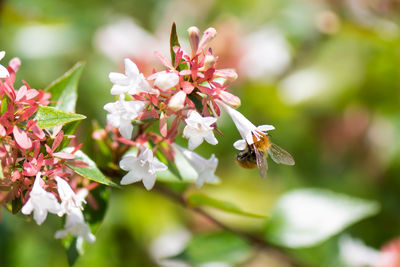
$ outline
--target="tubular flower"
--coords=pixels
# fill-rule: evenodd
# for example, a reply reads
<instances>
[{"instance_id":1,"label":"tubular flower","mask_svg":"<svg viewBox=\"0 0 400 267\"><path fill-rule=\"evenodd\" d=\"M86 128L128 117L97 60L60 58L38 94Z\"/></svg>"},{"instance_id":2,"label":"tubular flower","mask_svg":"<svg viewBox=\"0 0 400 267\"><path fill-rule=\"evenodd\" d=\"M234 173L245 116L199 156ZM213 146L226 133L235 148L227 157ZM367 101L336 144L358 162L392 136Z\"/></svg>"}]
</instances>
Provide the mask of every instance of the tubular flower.
<instances>
[{"instance_id":1,"label":"tubular flower","mask_svg":"<svg viewBox=\"0 0 400 267\"><path fill-rule=\"evenodd\" d=\"M205 140L212 145L216 145L218 142L213 133L213 128L211 125L215 123L217 119L213 117L202 117L199 113L194 110L189 111L187 119L185 119L186 125L183 131L183 137L189 139L189 149L193 150L201 144Z\"/></svg>"},{"instance_id":2,"label":"tubular flower","mask_svg":"<svg viewBox=\"0 0 400 267\"><path fill-rule=\"evenodd\" d=\"M250 145L259 140L265 134L264 132L275 129L275 127L271 125L264 125L256 126L249 121L246 117L236 110L235 110L221 101L217 101L218 105L219 105L229 114L240 134L243 139L246 143ZM240 149L244 149L244 142L236 142L235 148Z\"/></svg>"},{"instance_id":3,"label":"tubular flower","mask_svg":"<svg viewBox=\"0 0 400 267\"><path fill-rule=\"evenodd\" d=\"M196 181L196 185L200 188L204 183L214 183L218 181L218 179L215 174L216 169L218 165L218 160L213 153L210 158L211 159L206 159L194 152L179 146L179 145L174 144L174 148L180 152L181 152L183 156L187 159L189 163L198 174Z\"/></svg>"},{"instance_id":4,"label":"tubular flower","mask_svg":"<svg viewBox=\"0 0 400 267\"><path fill-rule=\"evenodd\" d=\"M62 202L61 205L61 211L59 215L64 215L62 214L68 213L75 208L80 208L78 209L83 210L82 203L87 203L84 199L87 194L87 190L83 189L76 194L74 192L70 186L65 180L60 177L56 176L55 179L57 183L58 193L60 197Z\"/></svg>"},{"instance_id":5,"label":"tubular flower","mask_svg":"<svg viewBox=\"0 0 400 267\"><path fill-rule=\"evenodd\" d=\"M157 90L152 89L144 77L142 73L140 73L135 63L130 60L131 59L126 58L124 62L125 62L125 74L110 72L109 77L110 81L114 84L111 90L111 94L116 95L125 94L123 93L135 94L139 92L157 93Z\"/></svg>"},{"instance_id":6,"label":"tubular flower","mask_svg":"<svg viewBox=\"0 0 400 267\"><path fill-rule=\"evenodd\" d=\"M63 230L60 230L55 233L55 238L59 239L65 237L69 234L77 237L77 242L76 246L81 252L83 241L93 243L97 238L92 234L89 226L85 223L84 218L82 212L78 207L74 207L67 213L66 222Z\"/></svg>"},{"instance_id":7,"label":"tubular flower","mask_svg":"<svg viewBox=\"0 0 400 267\"><path fill-rule=\"evenodd\" d=\"M123 158L120 163L120 167L124 170L129 171L121 180L121 184L124 185L136 182L142 180L145 187L148 190L152 189L155 183L156 177L156 172L161 171L167 170L167 166L159 161L153 157L153 153L150 149L146 148L137 157L132 155L128 155Z\"/></svg>"},{"instance_id":8,"label":"tubular flower","mask_svg":"<svg viewBox=\"0 0 400 267\"><path fill-rule=\"evenodd\" d=\"M118 128L122 136L127 139L131 138L133 127L132 120L136 119L145 106L145 102L139 101L125 101L123 95L121 95L120 99L113 103L107 103L103 108L110 113L107 116L107 122L113 126Z\"/></svg>"},{"instance_id":9,"label":"tubular flower","mask_svg":"<svg viewBox=\"0 0 400 267\"><path fill-rule=\"evenodd\" d=\"M41 179L41 174L42 173L38 172L32 189L30 193L30 197L21 210L23 214L28 215L34 212L34 218L37 224L40 225L44 222L47 216L48 212L52 213L57 214L61 211L61 207L56 198L53 194L44 190L41 184L42 180Z\"/></svg>"}]
</instances>

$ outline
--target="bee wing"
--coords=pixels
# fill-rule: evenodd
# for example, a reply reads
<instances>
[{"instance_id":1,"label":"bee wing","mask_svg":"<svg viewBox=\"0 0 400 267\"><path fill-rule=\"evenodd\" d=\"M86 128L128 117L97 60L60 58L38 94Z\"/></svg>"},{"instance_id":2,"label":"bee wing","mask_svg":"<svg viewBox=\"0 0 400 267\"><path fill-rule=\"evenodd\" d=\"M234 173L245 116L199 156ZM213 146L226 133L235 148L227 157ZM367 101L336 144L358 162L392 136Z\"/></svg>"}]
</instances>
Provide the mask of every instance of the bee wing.
<instances>
[{"instance_id":1,"label":"bee wing","mask_svg":"<svg viewBox=\"0 0 400 267\"><path fill-rule=\"evenodd\" d=\"M279 164L292 165L296 164L292 156L286 151L277 145L272 143L271 144L267 151L268 151L268 153L271 157L273 161Z\"/></svg>"},{"instance_id":2,"label":"bee wing","mask_svg":"<svg viewBox=\"0 0 400 267\"><path fill-rule=\"evenodd\" d=\"M259 173L262 178L265 178L267 173L268 167L266 159L266 157L265 153L262 152L255 148L254 151L255 151L257 167L258 167Z\"/></svg>"}]
</instances>

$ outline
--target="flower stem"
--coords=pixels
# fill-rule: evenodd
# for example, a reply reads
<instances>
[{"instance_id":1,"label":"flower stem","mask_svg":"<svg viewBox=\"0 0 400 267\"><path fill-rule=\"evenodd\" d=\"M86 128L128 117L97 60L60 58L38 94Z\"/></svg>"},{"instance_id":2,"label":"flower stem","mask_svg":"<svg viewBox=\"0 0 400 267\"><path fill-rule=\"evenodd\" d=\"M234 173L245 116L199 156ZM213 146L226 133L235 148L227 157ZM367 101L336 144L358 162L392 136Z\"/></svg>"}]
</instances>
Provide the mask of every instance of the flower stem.
<instances>
[{"instance_id":1,"label":"flower stem","mask_svg":"<svg viewBox=\"0 0 400 267\"><path fill-rule=\"evenodd\" d=\"M224 230L232 233L246 240L256 248L265 251L271 255L295 267L302 267L306 265L300 263L295 259L283 251L283 249L275 246L271 244L265 240L258 237L250 233L244 232L230 227L217 219L201 208L190 205L187 201L183 196L179 194L174 192L168 188L164 186L156 185L154 188L155 191L175 201L180 204L180 205L201 215L217 226Z\"/></svg>"}]
</instances>

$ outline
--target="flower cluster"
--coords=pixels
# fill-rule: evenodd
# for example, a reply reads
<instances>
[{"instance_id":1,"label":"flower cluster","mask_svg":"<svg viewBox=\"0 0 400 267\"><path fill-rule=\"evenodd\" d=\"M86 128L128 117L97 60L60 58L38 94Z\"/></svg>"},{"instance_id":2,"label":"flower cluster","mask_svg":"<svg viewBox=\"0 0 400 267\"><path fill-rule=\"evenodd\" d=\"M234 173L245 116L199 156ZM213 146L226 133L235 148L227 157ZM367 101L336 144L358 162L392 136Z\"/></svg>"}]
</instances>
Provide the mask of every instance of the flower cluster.
<instances>
[{"instance_id":1,"label":"flower cluster","mask_svg":"<svg viewBox=\"0 0 400 267\"><path fill-rule=\"evenodd\" d=\"M116 139L124 144L138 148L137 155L127 154L120 162L120 166L123 170L130 171L122 179L121 184L128 184L142 180L147 189L151 189L154 185L156 178L156 172L166 170L167 165L174 161L174 153L181 153L188 161L198 174L196 185L200 186L205 182L215 182L216 178L214 174L218 161L213 154L208 161L192 151L204 141L212 145L219 143L214 134L219 132L215 125L222 108L231 116L243 140L250 145L266 135L266 131L274 129L274 126L267 125L256 127L240 113L234 109L241 105L240 98L228 92L227 86L238 77L233 69L217 69L217 58L209 47L211 40L217 35L214 28L207 29L201 37L198 28L192 26L188 29L191 52L187 53L180 47L173 25L173 30L171 34L171 62L164 56L157 52L156 56L164 66L163 70L154 73L146 78L138 69L135 63L129 59L125 59L125 74L117 73L110 73L109 77L112 84L111 93L119 98L116 102L105 104L104 109L109 112L107 118L108 124L118 128L120 136ZM188 140L188 149L175 145L175 138L181 134ZM166 158L168 162L161 163L155 156L161 153ZM150 126L158 122L159 133L155 133L155 128ZM179 126L182 122L185 125L182 132ZM138 126L134 132L134 125Z\"/></svg>"},{"instance_id":2,"label":"flower cluster","mask_svg":"<svg viewBox=\"0 0 400 267\"><path fill-rule=\"evenodd\" d=\"M32 213L37 224L42 224L46 218L48 212L56 214L60 216L67 215L66 229L62 233L57 233L55 237L61 237L67 232L83 238L89 242L94 241L94 236L90 234L90 229L84 222L82 213L83 189L76 195L67 181L72 181L72 171L67 165L83 166L83 162L75 160L75 153L81 146L76 146L70 154L62 150L74 136L65 135L60 124L50 129L43 129L35 118L40 106L47 106L50 102L50 94L41 90L32 89L25 81L19 89L14 88L16 73L21 63L18 58L13 58L7 67L0 66L0 204L16 213L20 208L22 213L28 215ZM4 56L6 52L0 52L0 59ZM61 199L61 204L57 201Z\"/></svg>"}]
</instances>

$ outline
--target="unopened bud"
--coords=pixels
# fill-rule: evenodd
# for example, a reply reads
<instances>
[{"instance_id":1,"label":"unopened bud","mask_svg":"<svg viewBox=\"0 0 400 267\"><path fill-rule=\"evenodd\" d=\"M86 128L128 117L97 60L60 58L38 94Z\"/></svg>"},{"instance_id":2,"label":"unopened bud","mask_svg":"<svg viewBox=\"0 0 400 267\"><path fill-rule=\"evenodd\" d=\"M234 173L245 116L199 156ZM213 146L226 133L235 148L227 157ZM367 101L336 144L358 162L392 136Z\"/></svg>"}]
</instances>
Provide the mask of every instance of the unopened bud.
<instances>
[{"instance_id":1,"label":"unopened bud","mask_svg":"<svg viewBox=\"0 0 400 267\"><path fill-rule=\"evenodd\" d=\"M200 41L197 51L197 53L201 52L204 48L205 49L210 42L216 35L217 32L216 31L214 28L208 28L204 33L201 40Z\"/></svg>"},{"instance_id":2,"label":"unopened bud","mask_svg":"<svg viewBox=\"0 0 400 267\"><path fill-rule=\"evenodd\" d=\"M177 111L183 109L185 102L186 98L186 94L184 91L180 91L171 97L171 98L168 104L168 107L174 111L176 112Z\"/></svg>"},{"instance_id":3,"label":"unopened bud","mask_svg":"<svg viewBox=\"0 0 400 267\"><path fill-rule=\"evenodd\" d=\"M196 54L198 49L200 36L200 31L197 27L193 26L189 28L188 29L189 39L192 51L192 57Z\"/></svg>"},{"instance_id":4,"label":"unopened bud","mask_svg":"<svg viewBox=\"0 0 400 267\"><path fill-rule=\"evenodd\" d=\"M231 82L236 80L238 77L238 75L234 69L219 69L214 72L214 74L216 77L220 77L224 78L229 81Z\"/></svg>"},{"instance_id":5,"label":"unopened bud","mask_svg":"<svg viewBox=\"0 0 400 267\"><path fill-rule=\"evenodd\" d=\"M157 76L155 82L154 80L154 85L158 87L160 89L164 91L169 89L175 86L179 81L179 77L176 73L170 72L163 72L165 73L161 73Z\"/></svg>"},{"instance_id":6,"label":"unopened bud","mask_svg":"<svg viewBox=\"0 0 400 267\"><path fill-rule=\"evenodd\" d=\"M21 62L19 58L14 58L9 62L9 66L13 69L14 72L18 72L17 71L21 65Z\"/></svg>"},{"instance_id":7,"label":"unopened bud","mask_svg":"<svg viewBox=\"0 0 400 267\"><path fill-rule=\"evenodd\" d=\"M233 108L237 108L241 105L241 101L240 98L226 91L222 91L222 89L219 93L219 98L225 103Z\"/></svg>"}]
</instances>

